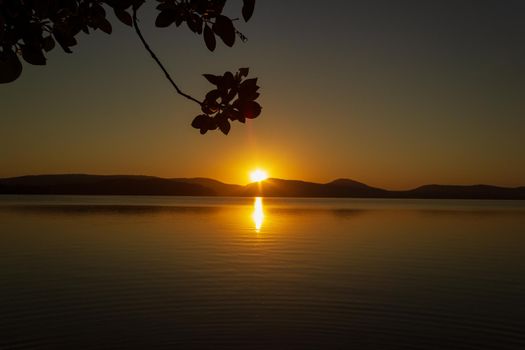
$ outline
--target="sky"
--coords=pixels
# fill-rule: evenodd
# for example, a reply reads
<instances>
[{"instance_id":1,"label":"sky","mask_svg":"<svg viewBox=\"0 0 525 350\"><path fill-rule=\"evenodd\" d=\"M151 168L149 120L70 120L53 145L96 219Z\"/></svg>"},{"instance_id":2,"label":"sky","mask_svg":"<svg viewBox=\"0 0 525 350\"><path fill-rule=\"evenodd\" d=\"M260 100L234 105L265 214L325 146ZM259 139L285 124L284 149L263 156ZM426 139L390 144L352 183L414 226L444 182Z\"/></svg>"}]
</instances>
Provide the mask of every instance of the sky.
<instances>
[{"instance_id":1,"label":"sky","mask_svg":"<svg viewBox=\"0 0 525 350\"><path fill-rule=\"evenodd\" d=\"M114 34L80 35L71 55L56 49L49 54L45 67L25 65L21 78L14 83L0 85L0 177L56 173L137 174L167 177L210 177L229 183L247 184L249 171L257 167L266 169L272 177L327 182L337 178L348 178L389 189L406 189L426 184L491 184L505 186L525 186L525 3L521 0L412 0L348 0L342 1L258 0L253 18L247 23L239 21L235 24L250 40L230 48L219 42L214 53L207 50L202 38L184 27L154 28L155 2L150 1L139 13L143 34L183 91L201 99L212 87L201 74L220 74L250 66L250 75L260 78L262 115L245 125L235 122L228 137L216 131L203 136L189 124L200 111L197 105L176 94L142 46L133 29L112 19ZM241 0L229 0L226 11L233 17L240 17Z\"/></svg>"}]
</instances>

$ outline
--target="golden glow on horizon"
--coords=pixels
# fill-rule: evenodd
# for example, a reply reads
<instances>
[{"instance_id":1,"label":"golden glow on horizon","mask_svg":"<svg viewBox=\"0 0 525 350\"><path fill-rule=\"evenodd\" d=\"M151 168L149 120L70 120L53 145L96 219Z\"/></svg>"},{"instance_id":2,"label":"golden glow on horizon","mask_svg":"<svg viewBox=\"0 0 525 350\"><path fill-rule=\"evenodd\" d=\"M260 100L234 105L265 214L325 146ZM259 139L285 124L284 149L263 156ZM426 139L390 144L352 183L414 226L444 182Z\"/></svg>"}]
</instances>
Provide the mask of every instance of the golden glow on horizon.
<instances>
[{"instance_id":1,"label":"golden glow on horizon","mask_svg":"<svg viewBox=\"0 0 525 350\"><path fill-rule=\"evenodd\" d=\"M266 180L268 177L268 173L265 171L260 169L256 169L250 173L250 180L253 182L260 182Z\"/></svg>"},{"instance_id":2,"label":"golden glow on horizon","mask_svg":"<svg viewBox=\"0 0 525 350\"><path fill-rule=\"evenodd\" d=\"M252 217L255 225L255 229L257 233L259 232L262 226L262 224L264 220L264 213L263 208L262 197L256 197L254 201L254 210L252 214Z\"/></svg>"}]
</instances>

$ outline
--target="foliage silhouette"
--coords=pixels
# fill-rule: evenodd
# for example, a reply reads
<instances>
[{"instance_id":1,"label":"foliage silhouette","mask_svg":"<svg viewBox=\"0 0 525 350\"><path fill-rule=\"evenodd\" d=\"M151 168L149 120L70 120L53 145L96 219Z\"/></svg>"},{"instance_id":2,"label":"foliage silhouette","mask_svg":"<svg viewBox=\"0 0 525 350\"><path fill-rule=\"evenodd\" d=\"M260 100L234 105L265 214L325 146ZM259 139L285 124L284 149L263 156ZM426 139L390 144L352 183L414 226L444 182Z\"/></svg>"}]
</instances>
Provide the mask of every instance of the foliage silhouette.
<instances>
[{"instance_id":1,"label":"foliage silhouette","mask_svg":"<svg viewBox=\"0 0 525 350\"><path fill-rule=\"evenodd\" d=\"M200 130L201 134L218 129L227 135L230 129L230 121L241 121L257 117L261 111L261 107L255 100L259 97L257 79L246 79L249 70L243 67L235 75L229 71L220 76L205 74L205 78L216 87L206 95L202 102L181 90L148 44L139 28L138 11L146 0L0 0L0 83L10 83L19 78L23 69L19 56L30 65L46 65L45 53L55 49L56 43L67 53L72 53L72 49L77 43L76 37L81 31L87 34L98 29L108 34L112 34L112 25L106 17L106 9L112 9L117 19L126 25L132 26L146 49L162 70L178 94L196 103L201 107L202 113L193 120L192 126ZM178 27L185 23L192 32L203 36L206 47L211 51L215 50L218 36L226 46L233 47L238 36L243 42L248 39L234 27L234 19L225 16L222 12L227 0L156 0L160 3L156 7L159 12L154 25L163 28L173 25ZM252 16L256 0L243 0L242 17L247 22Z\"/></svg>"}]
</instances>

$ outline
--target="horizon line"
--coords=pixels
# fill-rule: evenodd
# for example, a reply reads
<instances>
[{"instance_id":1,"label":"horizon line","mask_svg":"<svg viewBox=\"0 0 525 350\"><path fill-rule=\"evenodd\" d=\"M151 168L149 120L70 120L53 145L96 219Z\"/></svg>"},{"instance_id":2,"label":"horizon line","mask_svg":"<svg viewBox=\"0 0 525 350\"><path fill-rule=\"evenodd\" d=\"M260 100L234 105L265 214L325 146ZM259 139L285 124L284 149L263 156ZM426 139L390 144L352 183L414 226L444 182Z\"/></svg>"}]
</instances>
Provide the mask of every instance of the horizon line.
<instances>
[{"instance_id":1,"label":"horizon line","mask_svg":"<svg viewBox=\"0 0 525 350\"><path fill-rule=\"evenodd\" d=\"M155 175L137 174L119 174L79 173L40 173L38 174L29 174L4 177L0 177L0 181L17 178L47 176L90 176L113 177L145 177L169 180L182 180L186 179L190 180L198 179L211 180L219 182L226 185L245 186L258 183L259 182L248 182L244 184L233 183L227 182L210 177L203 176L183 177L164 177ZM271 180L294 181L314 184L325 185L341 180L356 182L370 187L393 192L414 190L426 186L465 186L469 187L476 186L487 186L512 189L516 189L525 187L525 184L516 186L505 186L486 183L435 183L425 183L405 189L388 189L388 188L372 186L365 182L346 177L339 177L326 182L322 182L299 179L294 179L275 177L270 177L260 182Z\"/></svg>"}]
</instances>

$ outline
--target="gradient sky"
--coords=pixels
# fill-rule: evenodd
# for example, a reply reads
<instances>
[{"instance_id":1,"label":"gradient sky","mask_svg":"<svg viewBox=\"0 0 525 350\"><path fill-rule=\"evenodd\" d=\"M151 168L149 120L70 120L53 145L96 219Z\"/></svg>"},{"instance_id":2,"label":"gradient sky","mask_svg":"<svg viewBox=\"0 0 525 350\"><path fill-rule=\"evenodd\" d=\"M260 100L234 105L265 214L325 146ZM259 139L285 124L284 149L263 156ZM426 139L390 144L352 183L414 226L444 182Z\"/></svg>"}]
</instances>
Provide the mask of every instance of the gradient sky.
<instances>
[{"instance_id":1,"label":"gradient sky","mask_svg":"<svg viewBox=\"0 0 525 350\"><path fill-rule=\"evenodd\" d=\"M113 20L115 32L109 36L99 32L89 36L81 35L70 56L55 48L44 68L25 64L22 76L16 83L0 85L0 177L48 173L142 174L166 177L211 177L231 183L248 183L248 171L258 166L267 169L271 176L326 182L342 176L389 189L404 189L429 183L456 184L487 183L508 186L525 185L525 2L521 0L412 0L351 0L339 1L259 0L251 22L237 24L250 41L228 48L220 42L214 54L207 50L202 39L185 28L154 29L153 2L141 11L143 34L184 91L201 99L211 87L201 73L221 74L247 65L259 79L263 115L246 125L235 122L228 137L216 131L203 136L189 125L199 111L198 106L176 94L141 45L133 30ZM241 0L228 0L228 13L240 17Z\"/></svg>"}]
</instances>

